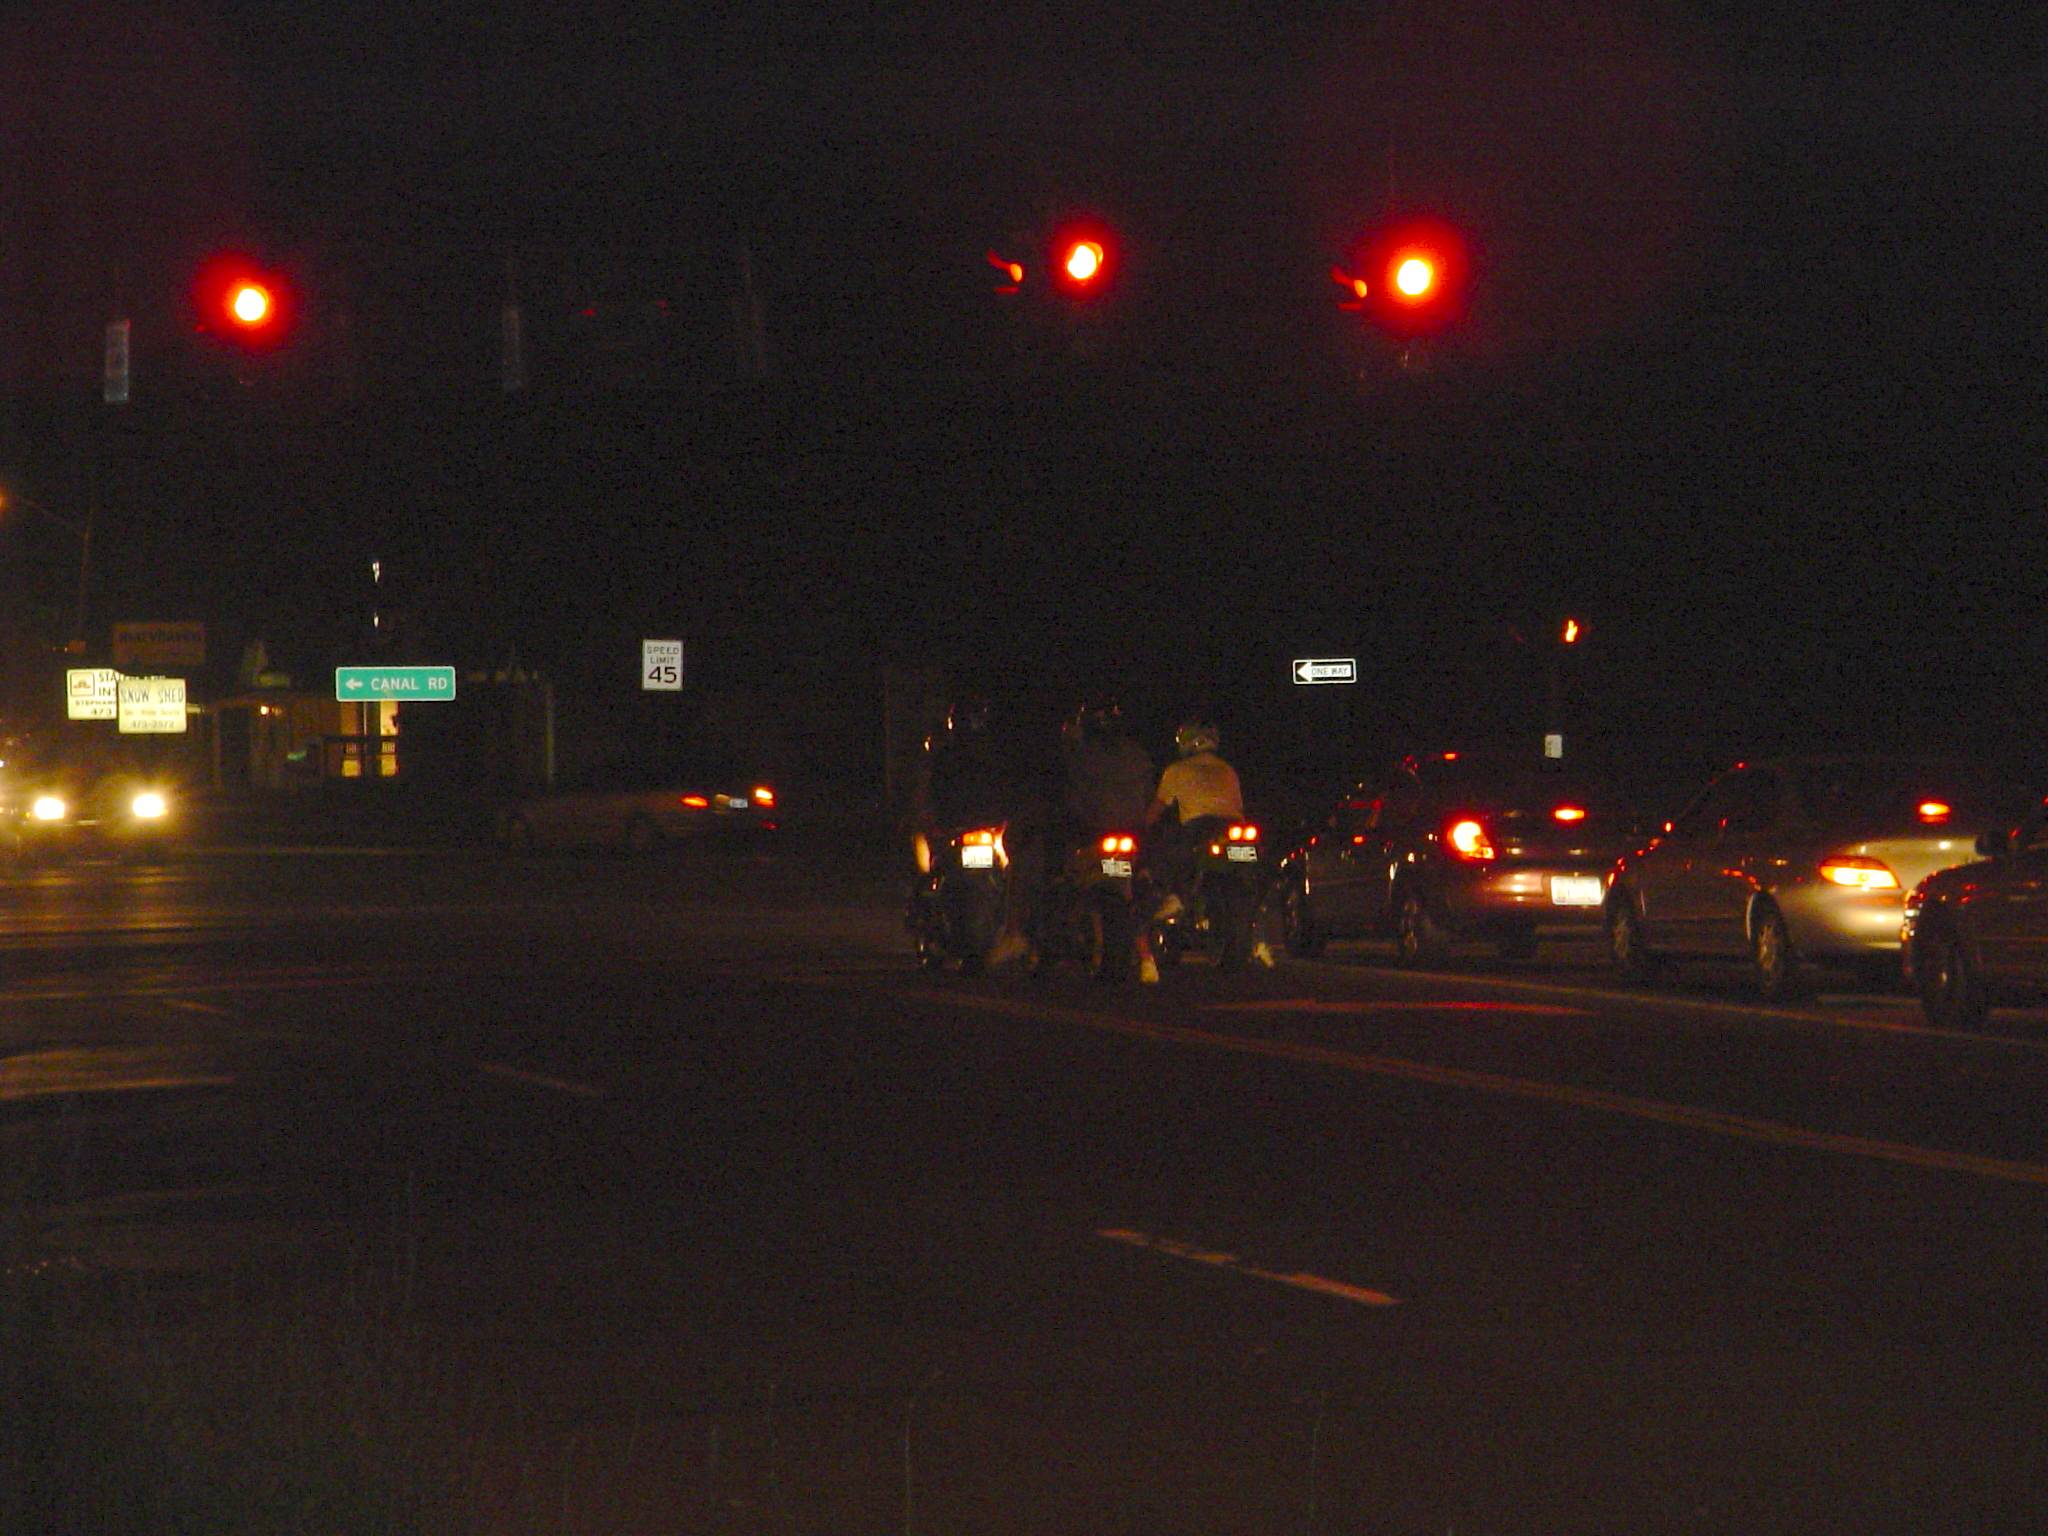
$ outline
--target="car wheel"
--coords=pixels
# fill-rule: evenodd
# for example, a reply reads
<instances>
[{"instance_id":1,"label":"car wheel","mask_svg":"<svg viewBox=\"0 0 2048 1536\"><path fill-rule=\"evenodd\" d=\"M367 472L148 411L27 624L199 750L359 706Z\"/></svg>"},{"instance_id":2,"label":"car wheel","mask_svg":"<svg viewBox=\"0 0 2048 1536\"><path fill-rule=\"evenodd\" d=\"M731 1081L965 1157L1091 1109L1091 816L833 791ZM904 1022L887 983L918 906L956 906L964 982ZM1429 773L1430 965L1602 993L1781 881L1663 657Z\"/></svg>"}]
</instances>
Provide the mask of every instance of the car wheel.
<instances>
[{"instance_id":1,"label":"car wheel","mask_svg":"<svg viewBox=\"0 0 2048 1536\"><path fill-rule=\"evenodd\" d=\"M1615 970L1626 979L1639 982L1652 979L1659 970L1657 959L1645 944L1641 920L1631 899L1624 895L1610 902L1607 925L1610 957Z\"/></svg>"},{"instance_id":2,"label":"car wheel","mask_svg":"<svg viewBox=\"0 0 2048 1536\"><path fill-rule=\"evenodd\" d=\"M648 854L659 848L664 840L662 833L652 820L644 816L636 816L628 823L625 833L625 845L628 851L635 854Z\"/></svg>"},{"instance_id":3,"label":"car wheel","mask_svg":"<svg viewBox=\"0 0 2048 1536\"><path fill-rule=\"evenodd\" d=\"M1425 894L1419 884L1411 882L1403 887L1397 901L1395 946L1397 962L1405 966L1420 966L1441 962L1447 947L1447 936L1430 911Z\"/></svg>"},{"instance_id":4,"label":"car wheel","mask_svg":"<svg viewBox=\"0 0 2048 1536\"><path fill-rule=\"evenodd\" d=\"M1775 906L1764 905L1753 919L1752 951L1759 991L1769 1001L1784 1001L1798 996L1804 991L1804 976L1782 915Z\"/></svg>"},{"instance_id":5,"label":"car wheel","mask_svg":"<svg viewBox=\"0 0 2048 1536\"><path fill-rule=\"evenodd\" d=\"M1972 955L1957 934L1945 922L1924 928L1915 938L1914 973L1924 1013L1931 1023L1944 1028L1973 1027L1982 1024L1988 1011L1988 1001Z\"/></svg>"},{"instance_id":6,"label":"car wheel","mask_svg":"<svg viewBox=\"0 0 2048 1536\"><path fill-rule=\"evenodd\" d=\"M1315 958L1324 952L1326 940L1316 920L1310 895L1304 880L1297 879L1288 881L1282 896L1282 922L1284 943L1290 955L1300 958Z\"/></svg>"}]
</instances>

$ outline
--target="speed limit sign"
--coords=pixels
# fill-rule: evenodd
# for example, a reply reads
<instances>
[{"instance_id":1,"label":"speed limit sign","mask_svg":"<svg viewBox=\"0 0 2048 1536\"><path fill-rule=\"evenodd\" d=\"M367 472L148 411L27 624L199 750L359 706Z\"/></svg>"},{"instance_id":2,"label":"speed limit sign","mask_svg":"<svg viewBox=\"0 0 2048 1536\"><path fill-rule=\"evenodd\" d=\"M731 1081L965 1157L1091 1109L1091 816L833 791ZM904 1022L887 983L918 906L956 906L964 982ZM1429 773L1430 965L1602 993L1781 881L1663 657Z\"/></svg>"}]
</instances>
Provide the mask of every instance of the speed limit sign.
<instances>
[{"instance_id":1,"label":"speed limit sign","mask_svg":"<svg viewBox=\"0 0 2048 1536\"><path fill-rule=\"evenodd\" d=\"M642 652L641 679L643 690L664 691L680 691L682 687L684 648L681 639L644 639Z\"/></svg>"}]
</instances>

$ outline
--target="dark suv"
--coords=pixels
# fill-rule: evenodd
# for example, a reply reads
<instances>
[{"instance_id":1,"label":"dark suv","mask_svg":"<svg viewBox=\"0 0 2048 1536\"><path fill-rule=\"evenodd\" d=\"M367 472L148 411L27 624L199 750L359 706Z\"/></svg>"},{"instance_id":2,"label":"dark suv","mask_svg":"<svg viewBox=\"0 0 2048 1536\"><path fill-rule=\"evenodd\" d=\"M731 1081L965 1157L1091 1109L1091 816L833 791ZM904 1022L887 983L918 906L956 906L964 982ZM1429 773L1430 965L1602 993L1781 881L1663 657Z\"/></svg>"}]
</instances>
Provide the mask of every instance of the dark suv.
<instances>
[{"instance_id":1,"label":"dark suv","mask_svg":"<svg viewBox=\"0 0 2048 1536\"><path fill-rule=\"evenodd\" d=\"M1314 955L1328 939L1347 936L1392 936L1400 962L1413 965L1436 960L1452 938L1487 938L1508 957L1527 957L1545 935L1600 932L1608 872L1621 854L1640 842L1644 824L1621 793L1598 775L1524 756L1479 756L1445 753L1406 759L1342 795L1321 826L1283 861L1280 890L1289 947L1297 955Z\"/></svg>"}]
</instances>

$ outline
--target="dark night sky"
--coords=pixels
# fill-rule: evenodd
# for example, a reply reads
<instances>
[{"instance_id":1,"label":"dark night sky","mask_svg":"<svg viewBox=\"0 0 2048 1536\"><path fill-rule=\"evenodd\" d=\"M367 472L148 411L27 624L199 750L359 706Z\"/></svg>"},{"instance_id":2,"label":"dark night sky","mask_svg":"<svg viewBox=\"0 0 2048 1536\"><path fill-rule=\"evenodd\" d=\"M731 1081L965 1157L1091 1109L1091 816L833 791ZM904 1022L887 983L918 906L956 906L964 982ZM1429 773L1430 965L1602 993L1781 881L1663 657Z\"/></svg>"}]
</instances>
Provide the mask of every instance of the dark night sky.
<instances>
[{"instance_id":1,"label":"dark night sky","mask_svg":"<svg viewBox=\"0 0 2048 1536\"><path fill-rule=\"evenodd\" d=\"M348 576L372 548L406 573L443 646L484 653L506 641L569 677L652 626L682 626L735 675L825 675L874 658L972 660L1009 675L1115 667L1137 688L1212 687L1248 715L1273 701L1243 681L1324 647L1365 655L1378 734L1474 729L1527 703L1532 658L1509 640L1571 604L1595 619L1587 686L1606 725L1758 743L1898 734L2029 736L2044 668L2042 145L2042 28L1921 7L1446 0L1275 9L1246 3L762 8L100 4L0 6L0 303L11 414L3 458L54 498L74 490L101 317L116 302L136 315L140 400L110 454L131 537L102 574L108 606L160 597L312 653L346 633ZM1334 307L1329 263L1390 201L1468 229L1479 255L1471 314L1430 379L1394 378ZM285 260L309 297L300 370L236 392L192 362L178 314L191 261L230 239ZM1082 357L990 298L981 255L1080 210L1109 220L1122 257L1119 288ZM755 262L775 379L735 391L723 318L742 236ZM534 342L535 390L509 404L495 390L497 315L511 250ZM656 298L671 306L654 342L598 328ZM62 566L63 544L15 537L26 558ZM662 390L604 388L652 371Z\"/></svg>"}]
</instances>

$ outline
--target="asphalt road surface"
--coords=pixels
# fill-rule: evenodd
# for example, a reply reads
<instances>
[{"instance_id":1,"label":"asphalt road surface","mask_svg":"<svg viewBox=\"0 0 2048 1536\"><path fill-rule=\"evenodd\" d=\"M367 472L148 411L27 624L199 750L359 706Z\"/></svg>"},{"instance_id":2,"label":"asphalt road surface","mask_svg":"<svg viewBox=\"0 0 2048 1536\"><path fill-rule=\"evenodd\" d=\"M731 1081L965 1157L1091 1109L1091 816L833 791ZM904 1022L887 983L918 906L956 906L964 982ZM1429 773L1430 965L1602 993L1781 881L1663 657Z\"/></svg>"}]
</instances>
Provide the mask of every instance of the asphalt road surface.
<instances>
[{"instance_id":1,"label":"asphalt road surface","mask_svg":"<svg viewBox=\"0 0 2048 1536\"><path fill-rule=\"evenodd\" d=\"M407 1385L377 1398L446 1486L430 1529L496 1531L1421 1533L2026 1531L2048 1522L2042 1331L2048 1291L2048 1015L2002 1012L1980 1033L1931 1031L1905 996L1823 994L1798 1007L1754 1007L1739 972L1684 972L1653 993L1617 990L1587 953L1401 973L1370 945L1233 979L1191 962L1155 988L1100 992L1069 976L925 977L912 968L885 862L793 837L770 851L706 849L643 859L483 852L206 852L155 870L96 863L0 874L0 1113L9 1276L91 1299L72 1309L119 1336L137 1296L209 1330L214 1358L341 1361L263 1330L305 1296ZM206 1376L205 1354L157 1355Z\"/></svg>"}]
</instances>

